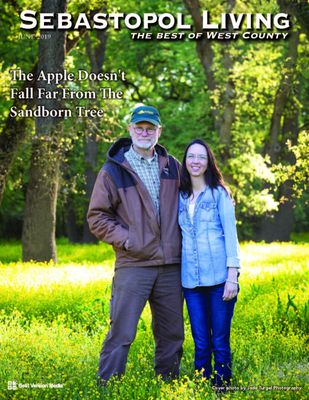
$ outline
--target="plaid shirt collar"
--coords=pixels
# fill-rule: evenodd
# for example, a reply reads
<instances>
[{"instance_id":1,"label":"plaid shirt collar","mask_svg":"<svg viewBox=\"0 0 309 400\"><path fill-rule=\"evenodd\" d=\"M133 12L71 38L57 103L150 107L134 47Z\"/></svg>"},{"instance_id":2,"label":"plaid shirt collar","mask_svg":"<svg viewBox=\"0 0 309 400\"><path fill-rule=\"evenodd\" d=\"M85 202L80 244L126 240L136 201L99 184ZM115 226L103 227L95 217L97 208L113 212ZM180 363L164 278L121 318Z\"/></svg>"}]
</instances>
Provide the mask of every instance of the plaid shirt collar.
<instances>
[{"instance_id":1,"label":"plaid shirt collar","mask_svg":"<svg viewBox=\"0 0 309 400\"><path fill-rule=\"evenodd\" d=\"M149 162L157 161L158 157L158 155L156 151L154 149L154 155L151 159L147 159L135 151L132 144L130 147L130 148L127 153L128 156L134 158L136 161L141 162L143 160L145 160Z\"/></svg>"}]
</instances>

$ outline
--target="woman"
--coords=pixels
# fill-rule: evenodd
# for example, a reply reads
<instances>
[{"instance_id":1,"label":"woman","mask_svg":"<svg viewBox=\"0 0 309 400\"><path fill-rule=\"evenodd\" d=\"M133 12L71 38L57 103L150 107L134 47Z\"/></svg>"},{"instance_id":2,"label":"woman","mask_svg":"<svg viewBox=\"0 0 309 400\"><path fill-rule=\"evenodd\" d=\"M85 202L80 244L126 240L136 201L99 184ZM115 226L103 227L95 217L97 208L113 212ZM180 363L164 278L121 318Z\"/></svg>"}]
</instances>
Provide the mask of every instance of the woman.
<instances>
[{"instance_id":1,"label":"woman","mask_svg":"<svg viewBox=\"0 0 309 400\"><path fill-rule=\"evenodd\" d=\"M231 368L230 333L231 322L238 292L238 271L240 267L239 250L233 201L222 177L211 149L203 140L195 139L187 146L184 156L181 177L179 208L179 223L182 233L182 284L188 310L195 347L195 370L203 371L203 375L208 379L213 378L212 383L217 386L228 385L232 377ZM212 352L214 356L214 371L211 362Z\"/></svg>"}]
</instances>

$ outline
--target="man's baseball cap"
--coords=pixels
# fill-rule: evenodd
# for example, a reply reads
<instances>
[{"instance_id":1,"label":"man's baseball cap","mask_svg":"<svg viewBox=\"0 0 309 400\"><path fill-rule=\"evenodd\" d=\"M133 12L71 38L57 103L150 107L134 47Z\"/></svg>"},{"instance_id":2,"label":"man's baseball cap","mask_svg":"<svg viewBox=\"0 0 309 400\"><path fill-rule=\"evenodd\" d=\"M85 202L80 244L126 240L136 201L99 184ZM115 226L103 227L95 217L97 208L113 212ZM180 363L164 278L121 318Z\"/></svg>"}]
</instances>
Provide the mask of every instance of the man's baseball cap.
<instances>
[{"instance_id":1,"label":"man's baseball cap","mask_svg":"<svg viewBox=\"0 0 309 400\"><path fill-rule=\"evenodd\" d=\"M158 111L155 107L149 106L140 106L136 108L135 108L132 113L130 123L147 122L151 123L151 124L159 126L161 123L160 116Z\"/></svg>"}]
</instances>

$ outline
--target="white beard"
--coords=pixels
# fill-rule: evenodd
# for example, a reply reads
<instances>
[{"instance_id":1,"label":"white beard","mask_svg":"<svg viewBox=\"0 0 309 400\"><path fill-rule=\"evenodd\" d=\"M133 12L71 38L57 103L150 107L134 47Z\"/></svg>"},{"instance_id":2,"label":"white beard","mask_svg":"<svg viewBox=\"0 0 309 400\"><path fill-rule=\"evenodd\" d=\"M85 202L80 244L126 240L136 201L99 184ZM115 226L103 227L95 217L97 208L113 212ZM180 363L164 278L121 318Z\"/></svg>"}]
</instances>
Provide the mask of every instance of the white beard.
<instances>
[{"instance_id":1,"label":"white beard","mask_svg":"<svg viewBox=\"0 0 309 400\"><path fill-rule=\"evenodd\" d=\"M144 141L134 140L132 139L134 147L139 148L145 150L149 150L155 146L157 142L157 140L158 139L154 138L148 141Z\"/></svg>"}]
</instances>

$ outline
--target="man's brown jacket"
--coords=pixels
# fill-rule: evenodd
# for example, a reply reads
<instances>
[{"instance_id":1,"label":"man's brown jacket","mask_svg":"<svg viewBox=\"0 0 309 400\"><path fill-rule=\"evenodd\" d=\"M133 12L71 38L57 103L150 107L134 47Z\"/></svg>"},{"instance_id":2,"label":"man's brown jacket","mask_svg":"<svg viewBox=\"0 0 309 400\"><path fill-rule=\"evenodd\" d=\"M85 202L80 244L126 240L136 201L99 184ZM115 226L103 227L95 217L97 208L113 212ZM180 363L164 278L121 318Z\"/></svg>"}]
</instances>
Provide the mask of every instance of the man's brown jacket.
<instances>
[{"instance_id":1,"label":"man's brown jacket","mask_svg":"<svg viewBox=\"0 0 309 400\"><path fill-rule=\"evenodd\" d=\"M98 175L93 191L88 212L88 221L91 232L100 240L112 245L116 253L116 268L128 266L153 266L180 263L180 233L177 220L178 208L179 172L180 166L177 160L167 153L165 148L157 144L155 148L159 158L160 178L160 215L158 216L150 196L145 186L126 160L124 154L131 146L131 139L119 139L109 150L107 160ZM128 249L125 251L124 244L128 238Z\"/></svg>"}]
</instances>

